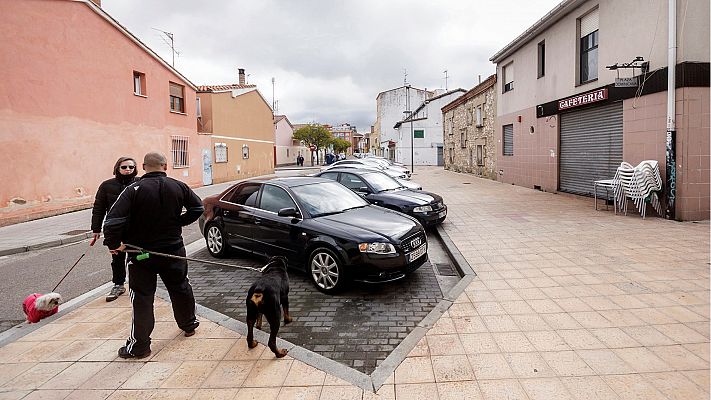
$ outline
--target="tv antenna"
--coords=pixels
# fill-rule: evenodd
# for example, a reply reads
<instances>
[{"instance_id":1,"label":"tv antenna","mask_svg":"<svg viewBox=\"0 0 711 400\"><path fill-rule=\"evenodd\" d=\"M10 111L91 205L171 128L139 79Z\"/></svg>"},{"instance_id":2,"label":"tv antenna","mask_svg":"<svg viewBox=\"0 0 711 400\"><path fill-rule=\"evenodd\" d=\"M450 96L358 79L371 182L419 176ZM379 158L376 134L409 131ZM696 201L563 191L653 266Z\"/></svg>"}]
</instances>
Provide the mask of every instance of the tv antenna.
<instances>
[{"instance_id":1,"label":"tv antenna","mask_svg":"<svg viewBox=\"0 0 711 400\"><path fill-rule=\"evenodd\" d=\"M161 35L162 36L160 36L164 43L170 47L171 48L172 58L172 66L174 67L175 60L175 56L177 53L178 57L181 53L177 51L174 46L174 36L172 33L159 29L155 28L151 28L162 33L165 37ZM167 39L166 41L166 36L170 41L169 43Z\"/></svg>"},{"instance_id":2,"label":"tv antenna","mask_svg":"<svg viewBox=\"0 0 711 400\"><path fill-rule=\"evenodd\" d=\"M448 70L444 70L443 73L444 73L445 87L445 91L449 90L448 89Z\"/></svg>"},{"instance_id":3,"label":"tv antenna","mask_svg":"<svg viewBox=\"0 0 711 400\"><path fill-rule=\"evenodd\" d=\"M407 69L405 68L403 68L404 78L404 85L407 85Z\"/></svg>"}]
</instances>

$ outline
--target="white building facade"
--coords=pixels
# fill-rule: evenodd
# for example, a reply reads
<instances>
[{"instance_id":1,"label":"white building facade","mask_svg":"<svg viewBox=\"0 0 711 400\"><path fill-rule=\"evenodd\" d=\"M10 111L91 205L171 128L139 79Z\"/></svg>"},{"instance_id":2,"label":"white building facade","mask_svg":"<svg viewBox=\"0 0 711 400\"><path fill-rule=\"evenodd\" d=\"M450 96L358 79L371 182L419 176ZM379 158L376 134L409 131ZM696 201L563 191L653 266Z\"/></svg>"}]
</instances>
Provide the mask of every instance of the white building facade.
<instances>
[{"instance_id":1,"label":"white building facade","mask_svg":"<svg viewBox=\"0 0 711 400\"><path fill-rule=\"evenodd\" d=\"M444 148L442 107L466 93L465 89L457 89L445 92L441 90L435 91L434 96L423 101L413 110L412 117L406 116L396 123L394 127L398 133L396 152L396 160L407 165L431 165L444 166Z\"/></svg>"},{"instance_id":2,"label":"white building facade","mask_svg":"<svg viewBox=\"0 0 711 400\"><path fill-rule=\"evenodd\" d=\"M307 161L310 153L308 147L301 145L299 141L293 139L294 128L293 126L285 115L278 115L274 117L275 141L275 150L276 164L277 166L288 165L295 165L297 157L300 153Z\"/></svg>"},{"instance_id":3,"label":"white building facade","mask_svg":"<svg viewBox=\"0 0 711 400\"><path fill-rule=\"evenodd\" d=\"M374 133L371 143L372 152L376 155L385 157L393 161L401 162L398 158L399 148L403 145L399 143L400 139L400 134L394 126L406 116L404 112L415 108L432 95L432 92L408 86L401 87L389 90L379 93L376 99L377 107L376 122L374 128Z\"/></svg>"}]
</instances>

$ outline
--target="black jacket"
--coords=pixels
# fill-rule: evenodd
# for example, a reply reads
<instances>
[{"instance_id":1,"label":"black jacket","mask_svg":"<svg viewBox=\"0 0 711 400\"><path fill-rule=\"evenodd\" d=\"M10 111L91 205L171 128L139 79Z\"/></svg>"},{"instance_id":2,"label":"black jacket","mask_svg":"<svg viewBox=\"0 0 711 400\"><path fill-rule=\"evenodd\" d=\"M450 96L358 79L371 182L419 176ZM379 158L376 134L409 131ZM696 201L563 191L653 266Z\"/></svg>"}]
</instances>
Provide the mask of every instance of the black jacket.
<instances>
[{"instance_id":1,"label":"black jacket","mask_svg":"<svg viewBox=\"0 0 711 400\"><path fill-rule=\"evenodd\" d=\"M134 177L125 183L114 177L103 182L99 187L96 194L95 201L93 206L91 228L94 233L100 233L102 228L102 224L105 216L120 194L128 185L138 180L138 178Z\"/></svg>"},{"instance_id":2,"label":"black jacket","mask_svg":"<svg viewBox=\"0 0 711 400\"><path fill-rule=\"evenodd\" d=\"M107 216L103 227L104 233L104 244L110 249L117 249L121 242L138 246L150 250L172 253L183 248L182 233L182 227L190 224L198 219L204 210L201 199L184 183L166 176L165 172L151 172L142 176L141 180L130 185L121 194ZM182 212L185 207L186 213Z\"/></svg>"}]
</instances>

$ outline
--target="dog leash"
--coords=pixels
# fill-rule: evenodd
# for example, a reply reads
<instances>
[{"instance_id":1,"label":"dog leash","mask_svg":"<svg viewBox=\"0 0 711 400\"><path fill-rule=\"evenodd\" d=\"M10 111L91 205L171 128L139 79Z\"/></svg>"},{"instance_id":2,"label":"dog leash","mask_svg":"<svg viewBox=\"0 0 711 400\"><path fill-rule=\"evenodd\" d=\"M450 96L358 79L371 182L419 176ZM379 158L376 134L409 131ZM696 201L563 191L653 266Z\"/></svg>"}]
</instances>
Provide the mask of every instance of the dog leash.
<instances>
[{"instance_id":1,"label":"dog leash","mask_svg":"<svg viewBox=\"0 0 711 400\"><path fill-rule=\"evenodd\" d=\"M59 282L52 290L51 292L55 292L55 291L59 286L62 282L74 268L79 262L86 254L86 252L84 252L74 264L65 274Z\"/></svg>"},{"instance_id":2,"label":"dog leash","mask_svg":"<svg viewBox=\"0 0 711 400\"><path fill-rule=\"evenodd\" d=\"M122 250L125 252L138 254L135 259L139 261L149 258L150 254L164 257L196 262L228 267L244 269L255 271L261 273L267 268L268 264L261 268L250 267L246 266L236 265L207 260L203 260L182 256L152 251L147 250L138 246L124 243L125 246L134 250Z\"/></svg>"}]
</instances>

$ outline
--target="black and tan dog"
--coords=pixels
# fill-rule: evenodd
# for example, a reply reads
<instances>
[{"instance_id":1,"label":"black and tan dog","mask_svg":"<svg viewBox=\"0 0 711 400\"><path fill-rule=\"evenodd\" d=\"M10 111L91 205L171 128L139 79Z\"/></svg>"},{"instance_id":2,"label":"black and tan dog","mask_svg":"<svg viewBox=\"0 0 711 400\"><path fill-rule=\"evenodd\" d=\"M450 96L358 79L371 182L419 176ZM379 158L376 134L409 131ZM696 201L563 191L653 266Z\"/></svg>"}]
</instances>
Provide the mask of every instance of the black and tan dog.
<instances>
[{"instance_id":1,"label":"black and tan dog","mask_svg":"<svg viewBox=\"0 0 711 400\"><path fill-rule=\"evenodd\" d=\"M249 348L254 348L258 344L253 337L253 328L256 322L257 329L261 329L262 316L265 316L270 326L270 334L268 346L278 359L285 356L289 352L285 349L278 349L276 345L276 337L279 332L281 311L283 310L285 325L293 321L289 313L289 303L288 299L289 283L286 257L272 257L269 261L264 272L249 289L246 301L247 309L247 323L248 327L247 342Z\"/></svg>"}]
</instances>

